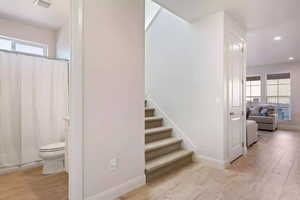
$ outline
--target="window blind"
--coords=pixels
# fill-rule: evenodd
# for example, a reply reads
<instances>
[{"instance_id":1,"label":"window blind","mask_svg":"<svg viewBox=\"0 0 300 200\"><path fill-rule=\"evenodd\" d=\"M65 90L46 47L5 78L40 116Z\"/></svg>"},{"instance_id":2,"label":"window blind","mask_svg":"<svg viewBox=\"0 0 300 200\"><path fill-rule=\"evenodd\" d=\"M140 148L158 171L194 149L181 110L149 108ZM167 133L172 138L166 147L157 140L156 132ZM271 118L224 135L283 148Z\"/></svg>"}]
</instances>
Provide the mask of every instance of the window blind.
<instances>
[{"instance_id":1,"label":"window blind","mask_svg":"<svg viewBox=\"0 0 300 200\"><path fill-rule=\"evenodd\" d=\"M268 80L284 79L290 79L290 73L281 73L279 74L268 74L267 77Z\"/></svg>"}]
</instances>

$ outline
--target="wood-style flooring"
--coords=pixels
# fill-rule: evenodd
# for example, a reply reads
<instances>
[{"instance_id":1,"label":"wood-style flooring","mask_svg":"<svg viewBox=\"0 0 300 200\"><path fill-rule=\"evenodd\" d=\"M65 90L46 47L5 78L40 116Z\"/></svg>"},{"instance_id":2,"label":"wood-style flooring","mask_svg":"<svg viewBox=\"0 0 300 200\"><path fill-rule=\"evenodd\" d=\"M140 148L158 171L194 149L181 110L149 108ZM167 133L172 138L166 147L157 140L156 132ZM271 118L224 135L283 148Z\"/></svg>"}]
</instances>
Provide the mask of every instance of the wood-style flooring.
<instances>
[{"instance_id":1,"label":"wood-style flooring","mask_svg":"<svg viewBox=\"0 0 300 200\"><path fill-rule=\"evenodd\" d=\"M42 167L28 169L8 174L0 176L0 200L68 200L68 175L64 172L51 175L42 175Z\"/></svg>"},{"instance_id":2,"label":"wood-style flooring","mask_svg":"<svg viewBox=\"0 0 300 200\"><path fill-rule=\"evenodd\" d=\"M120 200L300 200L300 133L287 131L278 131L274 132L260 132L259 141L250 148L247 155L237 160L226 170L217 169L201 164L193 164L183 169L156 180L147 185L120 197Z\"/></svg>"}]
</instances>

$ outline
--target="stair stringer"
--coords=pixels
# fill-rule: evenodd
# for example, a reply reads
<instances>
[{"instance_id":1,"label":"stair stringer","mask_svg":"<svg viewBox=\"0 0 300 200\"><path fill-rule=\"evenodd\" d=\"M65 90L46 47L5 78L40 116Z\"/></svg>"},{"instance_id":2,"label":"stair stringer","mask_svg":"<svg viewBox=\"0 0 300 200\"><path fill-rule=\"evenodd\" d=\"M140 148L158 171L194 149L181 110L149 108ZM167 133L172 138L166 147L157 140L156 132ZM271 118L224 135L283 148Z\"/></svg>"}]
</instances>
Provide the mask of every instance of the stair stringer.
<instances>
[{"instance_id":1,"label":"stair stringer","mask_svg":"<svg viewBox=\"0 0 300 200\"><path fill-rule=\"evenodd\" d=\"M194 152L193 155L193 161L199 163L219 169L224 169L228 167L229 163L218 160L205 156L201 155L197 150L197 147L182 129L177 125L175 121L174 121L169 117L167 113L166 114L154 99L149 93L145 93L145 97L147 101L147 107L150 107L155 108L156 115L162 117L163 117L164 121L163 122L163 126L169 127L173 129L172 134L173 137L177 138L182 139L182 145L183 149L189 150Z\"/></svg>"},{"instance_id":2,"label":"stair stringer","mask_svg":"<svg viewBox=\"0 0 300 200\"><path fill-rule=\"evenodd\" d=\"M173 129L172 133L173 137L177 138L182 139L182 147L187 150L193 151L195 156L195 152L197 152L197 150L196 146L192 141L178 125L165 113L152 97L148 94L147 93L147 97L146 97L148 105L146 106L150 107L155 108L156 115L164 118L163 124L164 126L169 127ZM198 162L198 159L193 156L193 160L197 160Z\"/></svg>"}]
</instances>

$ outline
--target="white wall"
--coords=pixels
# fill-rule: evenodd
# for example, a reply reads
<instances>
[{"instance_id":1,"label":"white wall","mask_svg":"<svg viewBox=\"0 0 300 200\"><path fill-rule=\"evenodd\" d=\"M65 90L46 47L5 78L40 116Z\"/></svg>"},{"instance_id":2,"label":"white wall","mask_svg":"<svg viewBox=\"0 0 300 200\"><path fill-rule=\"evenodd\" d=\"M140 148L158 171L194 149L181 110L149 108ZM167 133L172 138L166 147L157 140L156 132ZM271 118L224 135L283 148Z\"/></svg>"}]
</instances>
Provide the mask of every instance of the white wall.
<instances>
[{"instance_id":1,"label":"white wall","mask_svg":"<svg viewBox=\"0 0 300 200\"><path fill-rule=\"evenodd\" d=\"M156 15L159 11L161 7L156 3L151 0L145 0L145 30L147 29L155 17Z\"/></svg>"},{"instance_id":2,"label":"white wall","mask_svg":"<svg viewBox=\"0 0 300 200\"><path fill-rule=\"evenodd\" d=\"M224 103L223 68L224 64L223 59L224 29L224 13L220 12L205 18L193 24L186 22L164 9L159 14L146 33L146 84L147 92L160 107L177 125L192 142L196 149L196 153L207 158L220 162L224 162L224 136L223 118Z\"/></svg>"},{"instance_id":3,"label":"white wall","mask_svg":"<svg viewBox=\"0 0 300 200\"><path fill-rule=\"evenodd\" d=\"M56 44L56 57L62 59L67 59L69 60L71 56L71 52L70 35L70 26L69 24L65 24L64 26L60 28L57 32L57 34L56 39L57 37Z\"/></svg>"},{"instance_id":4,"label":"white wall","mask_svg":"<svg viewBox=\"0 0 300 200\"><path fill-rule=\"evenodd\" d=\"M35 26L25 24L17 21L5 19L0 19L0 35L3 35L8 37L12 37L18 39L35 42L48 45L48 56L51 57L55 57L56 55L56 32L52 30Z\"/></svg>"},{"instance_id":5,"label":"white wall","mask_svg":"<svg viewBox=\"0 0 300 200\"><path fill-rule=\"evenodd\" d=\"M144 1L138 0L124 0L120 1L104 0L90 0L84 2L84 31L83 36L84 46L83 50L84 54L83 60L84 100L84 191L86 199L100 199L109 200L123 192L125 192L145 183L144 168L145 170L144 147ZM110 169L110 163L113 158L117 159L117 169L113 170Z\"/></svg>"},{"instance_id":6,"label":"white wall","mask_svg":"<svg viewBox=\"0 0 300 200\"><path fill-rule=\"evenodd\" d=\"M292 108L291 117L291 121L280 121L279 124L279 128L283 129L300 130L300 92L299 88L300 84L300 63L287 63L289 64L285 64L269 65L265 66L247 67L247 75L261 75L263 87L262 88L262 96L266 96L266 75L269 73L275 73L290 72L291 74L291 104ZM266 99L263 99L264 104L266 101Z\"/></svg>"}]
</instances>

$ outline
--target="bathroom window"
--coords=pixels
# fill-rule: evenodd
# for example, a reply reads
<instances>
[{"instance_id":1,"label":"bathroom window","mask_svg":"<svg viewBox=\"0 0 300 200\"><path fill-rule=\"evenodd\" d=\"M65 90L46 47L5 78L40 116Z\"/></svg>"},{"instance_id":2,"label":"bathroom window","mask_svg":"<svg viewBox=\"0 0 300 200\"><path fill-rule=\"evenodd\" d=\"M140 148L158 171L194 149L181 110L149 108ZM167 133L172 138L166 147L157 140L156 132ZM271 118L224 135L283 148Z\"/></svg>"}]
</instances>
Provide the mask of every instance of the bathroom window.
<instances>
[{"instance_id":1,"label":"bathroom window","mask_svg":"<svg viewBox=\"0 0 300 200\"><path fill-rule=\"evenodd\" d=\"M291 86L290 73L282 73L280 74L271 74L267 75L267 102L268 104L272 104L277 106L278 118L280 120L291 120L291 107L290 103L291 95Z\"/></svg>"},{"instance_id":2,"label":"bathroom window","mask_svg":"<svg viewBox=\"0 0 300 200\"><path fill-rule=\"evenodd\" d=\"M259 103L261 100L261 77L259 76L249 76L251 77L247 77L246 86L246 98L247 102L254 103Z\"/></svg>"},{"instance_id":3,"label":"bathroom window","mask_svg":"<svg viewBox=\"0 0 300 200\"><path fill-rule=\"evenodd\" d=\"M7 37L1 36L0 37L0 50L4 50L8 51L17 52L34 55L43 56L48 56L48 49L47 45L40 44L28 41L25 41Z\"/></svg>"},{"instance_id":4,"label":"bathroom window","mask_svg":"<svg viewBox=\"0 0 300 200\"><path fill-rule=\"evenodd\" d=\"M8 39L2 38L0 36L0 49L5 50L11 51L12 49L12 41Z\"/></svg>"}]
</instances>

